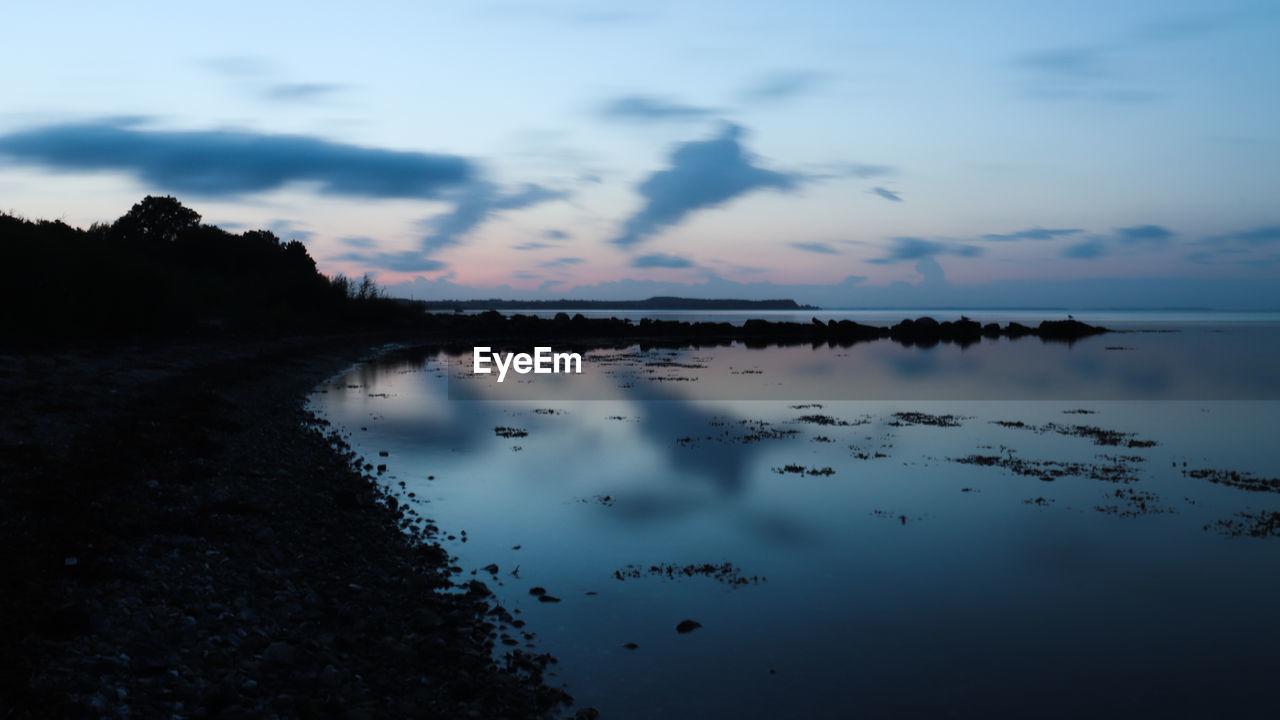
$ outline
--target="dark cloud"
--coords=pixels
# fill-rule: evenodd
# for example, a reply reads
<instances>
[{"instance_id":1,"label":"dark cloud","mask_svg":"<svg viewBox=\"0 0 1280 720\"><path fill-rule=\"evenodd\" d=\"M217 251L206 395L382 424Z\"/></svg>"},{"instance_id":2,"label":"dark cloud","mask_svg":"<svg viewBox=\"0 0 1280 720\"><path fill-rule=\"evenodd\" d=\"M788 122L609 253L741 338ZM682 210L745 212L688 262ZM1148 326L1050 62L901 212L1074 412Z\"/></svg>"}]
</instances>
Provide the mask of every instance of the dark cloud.
<instances>
[{"instance_id":1,"label":"dark cloud","mask_svg":"<svg viewBox=\"0 0 1280 720\"><path fill-rule=\"evenodd\" d=\"M1032 228L1007 234L987 234L980 237L984 240L1001 242L1008 241L1031 240L1050 240L1058 237L1074 235L1080 233L1082 229L1059 229Z\"/></svg>"},{"instance_id":2,"label":"dark cloud","mask_svg":"<svg viewBox=\"0 0 1280 720\"><path fill-rule=\"evenodd\" d=\"M820 74L809 71L786 71L771 73L760 77L746 87L739 95L742 102L755 103L765 103L779 101L802 95L810 91L819 83Z\"/></svg>"},{"instance_id":3,"label":"dark cloud","mask_svg":"<svg viewBox=\"0 0 1280 720\"><path fill-rule=\"evenodd\" d=\"M441 261L430 259L415 251L404 251L393 253L368 253L350 252L331 257L330 261L341 262L356 262L368 267L397 272L432 272L444 269L448 265Z\"/></svg>"},{"instance_id":4,"label":"dark cloud","mask_svg":"<svg viewBox=\"0 0 1280 720\"><path fill-rule=\"evenodd\" d=\"M900 193L886 189L882 187L875 187L870 192L888 200L895 202L902 202L902 198L900 197Z\"/></svg>"},{"instance_id":5,"label":"dark cloud","mask_svg":"<svg viewBox=\"0 0 1280 720\"><path fill-rule=\"evenodd\" d=\"M1096 259L1105 256L1108 252L1106 245L1102 242L1097 240L1091 240L1071 245L1061 251L1061 256L1065 258L1076 259Z\"/></svg>"},{"instance_id":6,"label":"dark cloud","mask_svg":"<svg viewBox=\"0 0 1280 720\"><path fill-rule=\"evenodd\" d=\"M557 229L550 229L543 231L542 236L548 238L558 240L562 240L570 238L571 234L565 231Z\"/></svg>"},{"instance_id":7,"label":"dark cloud","mask_svg":"<svg viewBox=\"0 0 1280 720\"><path fill-rule=\"evenodd\" d=\"M164 190L219 197L274 190L295 182L316 183L322 193L363 198L435 198L444 190L467 181L475 171L472 162L462 157L361 147L299 135L274 135L237 131L166 131L138 129L128 122L100 121L87 123L54 125L0 135L0 153L17 161L65 171L123 171Z\"/></svg>"},{"instance_id":8,"label":"dark cloud","mask_svg":"<svg viewBox=\"0 0 1280 720\"><path fill-rule=\"evenodd\" d=\"M683 257L666 254L656 253L635 257L631 262L631 266L637 268L686 268L694 266L692 261Z\"/></svg>"},{"instance_id":9,"label":"dark cloud","mask_svg":"<svg viewBox=\"0 0 1280 720\"><path fill-rule=\"evenodd\" d=\"M365 249L375 247L376 243L373 239L366 237L345 237L339 238L339 242L349 247Z\"/></svg>"},{"instance_id":10,"label":"dark cloud","mask_svg":"<svg viewBox=\"0 0 1280 720\"><path fill-rule=\"evenodd\" d=\"M694 106L650 96L633 95L616 98L605 103L600 109L600 115L608 119L636 122L655 122L697 120L709 117L719 113L717 109Z\"/></svg>"},{"instance_id":11,"label":"dark cloud","mask_svg":"<svg viewBox=\"0 0 1280 720\"><path fill-rule=\"evenodd\" d=\"M504 211L514 210L568 197L568 191L553 190L534 184L527 184L517 192L505 193L492 182L478 181L469 185L451 197L454 203L453 210L422 221L430 232L421 242L423 253L430 253L442 248L460 244L466 235L484 221Z\"/></svg>"},{"instance_id":12,"label":"dark cloud","mask_svg":"<svg viewBox=\"0 0 1280 720\"><path fill-rule=\"evenodd\" d=\"M621 246L634 245L666 228L677 224L693 211L715 207L758 189L792 190L802 182L801 176L768 170L753 164L754 159L738 141L744 131L739 126L727 124L719 135L709 140L688 142L677 146L671 155L669 168L652 174L638 186L637 190L645 201L644 206L624 223L620 235L610 241Z\"/></svg>"},{"instance_id":13,"label":"dark cloud","mask_svg":"<svg viewBox=\"0 0 1280 720\"><path fill-rule=\"evenodd\" d=\"M1174 236L1173 232L1161 226L1150 224L1116 229L1117 238L1122 242L1132 244L1141 242L1159 244L1164 244Z\"/></svg>"},{"instance_id":14,"label":"dark cloud","mask_svg":"<svg viewBox=\"0 0 1280 720\"><path fill-rule=\"evenodd\" d=\"M826 243L820 242L789 242L788 245L794 248L808 252L822 254L839 254L839 250L832 247Z\"/></svg>"},{"instance_id":15,"label":"dark cloud","mask_svg":"<svg viewBox=\"0 0 1280 720\"><path fill-rule=\"evenodd\" d=\"M270 100L286 102L307 102L316 101L344 90L346 86L330 83L281 83L270 86L263 95Z\"/></svg>"},{"instance_id":16,"label":"dark cloud","mask_svg":"<svg viewBox=\"0 0 1280 720\"><path fill-rule=\"evenodd\" d=\"M938 242L916 237L896 237L892 239L893 244L888 253L885 257L872 259L867 262L875 264L889 264L904 261L920 260L940 255L951 255L963 257L973 257L981 255L984 251L980 246L962 245Z\"/></svg>"}]
</instances>

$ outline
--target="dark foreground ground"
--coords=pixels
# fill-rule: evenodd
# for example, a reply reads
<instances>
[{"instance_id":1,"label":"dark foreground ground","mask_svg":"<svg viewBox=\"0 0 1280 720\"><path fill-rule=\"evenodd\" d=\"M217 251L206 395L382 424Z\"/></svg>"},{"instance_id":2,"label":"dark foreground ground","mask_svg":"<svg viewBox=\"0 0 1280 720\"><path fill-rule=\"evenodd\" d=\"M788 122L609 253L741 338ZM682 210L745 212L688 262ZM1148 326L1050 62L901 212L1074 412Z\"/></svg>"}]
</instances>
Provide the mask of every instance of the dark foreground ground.
<instances>
[{"instance_id":1,"label":"dark foreground ground","mask_svg":"<svg viewBox=\"0 0 1280 720\"><path fill-rule=\"evenodd\" d=\"M277 340L227 340L0 356L0 392L7 410L0 419L0 718L107 717L526 718L569 715L565 694L541 682L547 659L514 652L497 662L491 649L511 616L495 606L483 585L453 580L447 555L428 538L402 533L403 514L356 465L354 457L301 408L306 391L391 337L384 334Z\"/></svg>"}]
</instances>

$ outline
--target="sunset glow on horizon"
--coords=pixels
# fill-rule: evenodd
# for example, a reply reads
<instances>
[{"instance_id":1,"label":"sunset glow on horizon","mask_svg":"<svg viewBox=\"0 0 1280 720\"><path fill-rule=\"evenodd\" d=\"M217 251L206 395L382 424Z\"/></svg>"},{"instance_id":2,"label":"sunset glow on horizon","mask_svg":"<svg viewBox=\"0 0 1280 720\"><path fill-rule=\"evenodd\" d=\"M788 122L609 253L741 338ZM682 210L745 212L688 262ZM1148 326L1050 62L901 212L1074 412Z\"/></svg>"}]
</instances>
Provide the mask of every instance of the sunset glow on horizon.
<instances>
[{"instance_id":1,"label":"sunset glow on horizon","mask_svg":"<svg viewBox=\"0 0 1280 720\"><path fill-rule=\"evenodd\" d=\"M325 273L372 274L395 294L423 298L620 298L654 295L785 297L826 306L950 304L1279 308L1280 214L1274 201L1280 185L1279 11L1272 2L1033 3L667 3L632 5L570 2L457 4L449 7L390 1L318 10L298 4L231 3L197 10L148 1L122 11L85 3L14 7L0 58L10 70L0 128L0 211L85 226L119 217L144 194L173 195L211 222L233 230L264 228L304 243Z\"/></svg>"}]
</instances>

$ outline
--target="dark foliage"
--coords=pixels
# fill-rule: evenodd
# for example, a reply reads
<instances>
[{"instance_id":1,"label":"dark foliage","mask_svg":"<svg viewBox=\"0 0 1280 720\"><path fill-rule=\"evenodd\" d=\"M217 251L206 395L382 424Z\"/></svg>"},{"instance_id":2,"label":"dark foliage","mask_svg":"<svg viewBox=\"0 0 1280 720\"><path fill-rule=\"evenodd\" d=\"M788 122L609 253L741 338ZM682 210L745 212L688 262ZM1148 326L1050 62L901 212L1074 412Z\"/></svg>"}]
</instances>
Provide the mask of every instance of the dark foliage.
<instances>
[{"instance_id":1,"label":"dark foliage","mask_svg":"<svg viewBox=\"0 0 1280 720\"><path fill-rule=\"evenodd\" d=\"M96 224L84 231L59 221L32 221L0 213L0 260L8 275L0 290L5 309L0 325L7 338L85 338L184 334L226 331L303 331L355 325L375 325L405 321L422 310L419 306L383 297L370 278L353 282L341 276L331 279L319 273L305 247L296 240L284 242L269 231L255 230L237 234L200 222L201 216L172 197L147 197L110 225Z\"/></svg>"}]
</instances>

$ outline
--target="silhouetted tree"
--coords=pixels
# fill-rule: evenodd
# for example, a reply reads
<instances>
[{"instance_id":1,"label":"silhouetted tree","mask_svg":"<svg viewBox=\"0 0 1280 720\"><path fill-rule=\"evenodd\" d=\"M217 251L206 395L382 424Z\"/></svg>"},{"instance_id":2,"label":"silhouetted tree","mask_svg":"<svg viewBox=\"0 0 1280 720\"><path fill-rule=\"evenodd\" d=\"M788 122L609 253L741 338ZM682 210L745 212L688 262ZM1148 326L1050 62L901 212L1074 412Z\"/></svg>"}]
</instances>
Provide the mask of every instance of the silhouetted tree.
<instances>
[{"instance_id":1,"label":"silhouetted tree","mask_svg":"<svg viewBox=\"0 0 1280 720\"><path fill-rule=\"evenodd\" d=\"M199 226L202 215L183 205L173 196L147 196L133 207L112 226L113 232L117 237L141 241L164 242L174 242L182 232Z\"/></svg>"}]
</instances>

